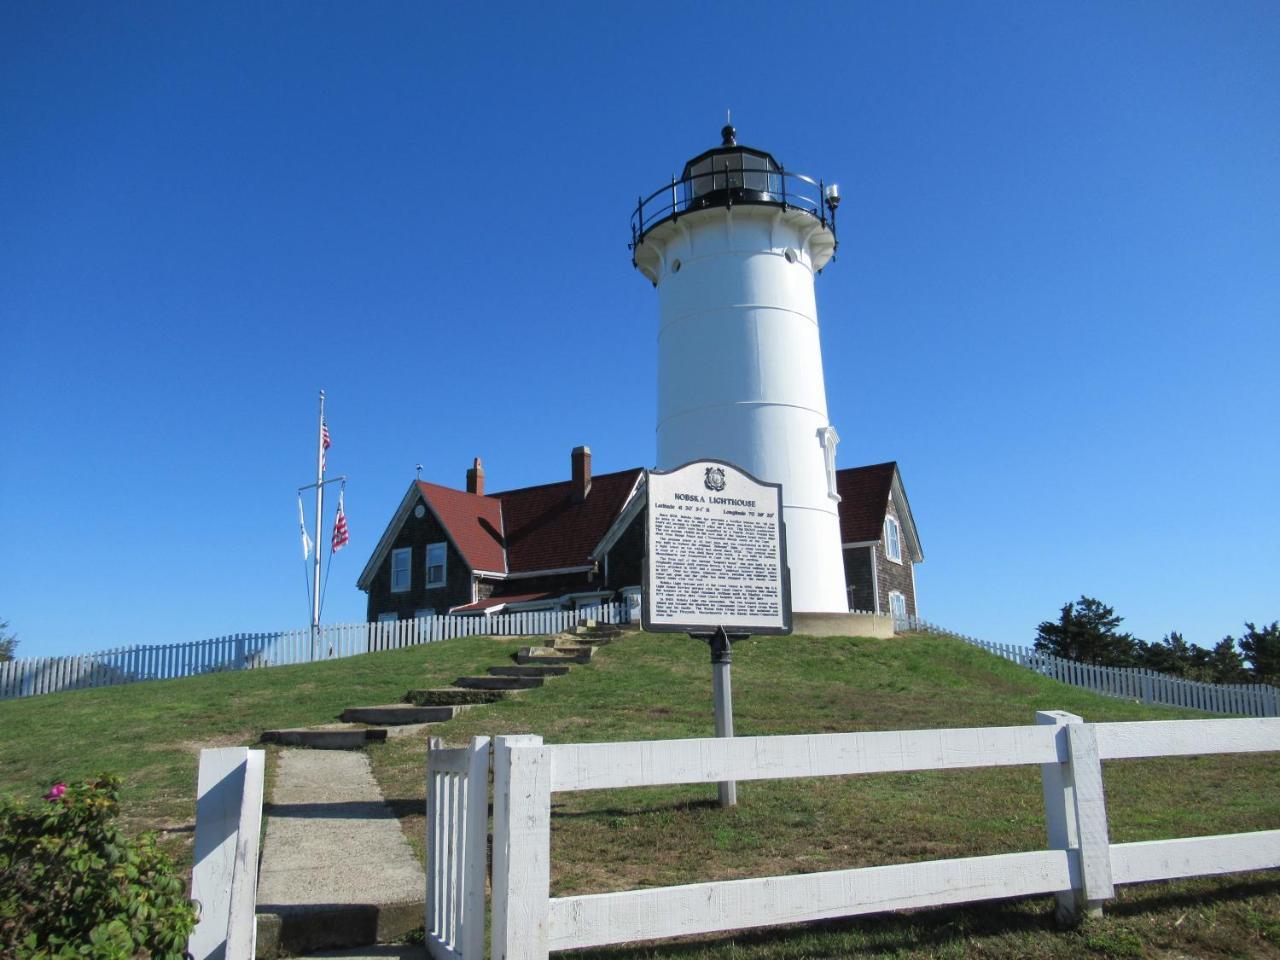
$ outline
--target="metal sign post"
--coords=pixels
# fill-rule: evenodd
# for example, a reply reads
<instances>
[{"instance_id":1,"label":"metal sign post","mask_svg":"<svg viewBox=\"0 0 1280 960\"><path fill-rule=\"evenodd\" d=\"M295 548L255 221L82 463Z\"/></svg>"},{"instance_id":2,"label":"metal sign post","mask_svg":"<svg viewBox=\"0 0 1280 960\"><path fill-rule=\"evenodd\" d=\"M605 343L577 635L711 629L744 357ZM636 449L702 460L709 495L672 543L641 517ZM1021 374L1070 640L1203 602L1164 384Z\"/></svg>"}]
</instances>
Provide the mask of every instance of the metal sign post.
<instances>
[{"instance_id":1,"label":"metal sign post","mask_svg":"<svg viewBox=\"0 0 1280 960\"><path fill-rule=\"evenodd\" d=\"M740 633L728 634L722 626L713 633L691 633L690 637L709 643L712 670L715 734L717 738L734 736L731 677L732 652L731 644L747 638L750 634ZM725 808L736 805L736 781L729 780L717 783L720 807Z\"/></svg>"},{"instance_id":2,"label":"metal sign post","mask_svg":"<svg viewBox=\"0 0 1280 960\"><path fill-rule=\"evenodd\" d=\"M647 543L641 622L645 631L682 632L710 644L716 737L734 736L731 677L731 644L753 634L789 634L791 629L790 578L787 564L781 485L762 482L731 464L712 459L689 463L670 471L646 471ZM718 785L720 803L723 808L736 805L736 783L726 780Z\"/></svg>"}]
</instances>

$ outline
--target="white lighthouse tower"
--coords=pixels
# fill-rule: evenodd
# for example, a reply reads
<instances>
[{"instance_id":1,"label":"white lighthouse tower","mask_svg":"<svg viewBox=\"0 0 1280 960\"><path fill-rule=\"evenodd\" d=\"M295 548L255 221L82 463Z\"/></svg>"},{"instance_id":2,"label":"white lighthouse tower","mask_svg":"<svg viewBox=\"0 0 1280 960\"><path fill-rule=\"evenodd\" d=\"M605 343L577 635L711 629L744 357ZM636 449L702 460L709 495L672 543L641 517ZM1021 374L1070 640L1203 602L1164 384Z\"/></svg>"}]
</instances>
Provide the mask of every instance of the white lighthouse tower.
<instances>
[{"instance_id":1,"label":"white lighthouse tower","mask_svg":"<svg viewBox=\"0 0 1280 960\"><path fill-rule=\"evenodd\" d=\"M696 459L723 459L766 481L782 483L793 608L798 612L847 612L835 479L836 434L828 418L813 278L835 254L838 188L786 170L768 153L738 145L733 126L722 129L722 145L688 161L681 177L639 202L632 223L633 263L659 291L657 467L666 470Z\"/></svg>"}]
</instances>

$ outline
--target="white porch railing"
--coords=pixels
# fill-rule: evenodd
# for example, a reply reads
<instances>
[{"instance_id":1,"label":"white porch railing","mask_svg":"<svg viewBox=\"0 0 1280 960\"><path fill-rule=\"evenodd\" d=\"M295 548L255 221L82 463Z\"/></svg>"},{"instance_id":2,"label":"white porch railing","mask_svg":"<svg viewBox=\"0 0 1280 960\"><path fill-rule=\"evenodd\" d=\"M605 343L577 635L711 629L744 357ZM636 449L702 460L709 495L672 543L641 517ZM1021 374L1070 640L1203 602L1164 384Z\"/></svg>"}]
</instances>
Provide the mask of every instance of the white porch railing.
<instances>
[{"instance_id":1,"label":"white porch railing","mask_svg":"<svg viewBox=\"0 0 1280 960\"><path fill-rule=\"evenodd\" d=\"M432 617L399 621L324 625L317 632L307 628L291 631L243 633L188 643L123 647L91 654L66 657L40 657L0 662L0 700L69 690L91 688L233 670L253 669L339 658L474 635L520 636L550 634L568 629L584 618L614 624L631 622L627 603L613 603L572 610L530 611L489 616L473 615Z\"/></svg>"},{"instance_id":2,"label":"white porch railing","mask_svg":"<svg viewBox=\"0 0 1280 960\"><path fill-rule=\"evenodd\" d=\"M1123 844L1110 844L1101 768L1104 759L1280 750L1280 719L1206 720L1087 724L1071 714L1044 711L1033 726L635 742L547 745L530 736L496 738L494 753L493 957L503 960L544 960L550 951L1002 898L1056 894L1063 915L1096 912L1114 893L1115 884L1280 867L1280 830ZM1041 766L1049 849L1037 851L555 898L550 897L550 802L555 791L1004 766ZM428 865L433 876L450 869L445 859Z\"/></svg>"}]
</instances>

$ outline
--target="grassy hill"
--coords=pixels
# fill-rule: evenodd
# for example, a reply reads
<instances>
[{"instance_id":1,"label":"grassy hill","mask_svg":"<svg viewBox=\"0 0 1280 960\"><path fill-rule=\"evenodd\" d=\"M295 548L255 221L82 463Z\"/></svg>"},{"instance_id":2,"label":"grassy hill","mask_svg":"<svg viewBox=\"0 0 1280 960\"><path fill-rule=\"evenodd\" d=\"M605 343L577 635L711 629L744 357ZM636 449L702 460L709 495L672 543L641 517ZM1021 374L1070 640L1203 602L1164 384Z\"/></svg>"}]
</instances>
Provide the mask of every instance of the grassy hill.
<instances>
[{"instance_id":1,"label":"grassy hill","mask_svg":"<svg viewBox=\"0 0 1280 960\"><path fill-rule=\"evenodd\" d=\"M1038 771L1027 767L739 784L739 808L719 811L713 785L556 794L553 815L553 894L566 894L1041 848L1044 828ZM112 770L126 776L127 815L135 825L166 829L179 851L192 824L196 753L201 745L252 743L261 729L330 721L346 706L397 701L408 688L438 685L504 661L520 643L515 638L462 638L440 644L322 664L186 679L0 703L0 790L39 793L53 780ZM590 951L592 957L800 958L848 955L1038 957L1113 956L1280 957L1280 879L1275 873L1126 888L1105 919L1068 934L1053 930L1049 900L1037 900L851 921L654 947ZM792 638L751 639L734 647L735 722L739 735L1030 723L1037 709L1066 709L1091 720L1174 718L1193 714L1112 700L1058 684L960 642L936 637L877 640ZM476 734L535 732L554 742L711 736L710 671L705 646L677 636L632 635L601 650L593 663L511 701L474 709L438 730L452 744ZM1104 771L1114 841L1280 828L1280 755L1109 762ZM411 738L371 748L375 771L420 853L424 744Z\"/></svg>"}]
</instances>

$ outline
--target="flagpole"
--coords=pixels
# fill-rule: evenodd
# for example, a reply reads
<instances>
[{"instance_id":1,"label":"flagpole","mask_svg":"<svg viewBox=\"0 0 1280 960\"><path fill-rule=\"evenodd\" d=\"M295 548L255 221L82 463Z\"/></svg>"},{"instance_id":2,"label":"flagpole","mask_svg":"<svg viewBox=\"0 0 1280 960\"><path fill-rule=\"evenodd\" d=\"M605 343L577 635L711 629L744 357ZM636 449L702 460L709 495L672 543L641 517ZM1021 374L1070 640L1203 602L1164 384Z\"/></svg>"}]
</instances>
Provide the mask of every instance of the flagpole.
<instances>
[{"instance_id":1,"label":"flagpole","mask_svg":"<svg viewBox=\"0 0 1280 960\"><path fill-rule=\"evenodd\" d=\"M321 525L323 521L324 478L325 456L323 439L324 429L324 412L325 394L323 388L319 393L319 419L317 429L317 464L316 487L316 531L313 570L312 659L316 658L319 641L321 573Z\"/></svg>"}]
</instances>

